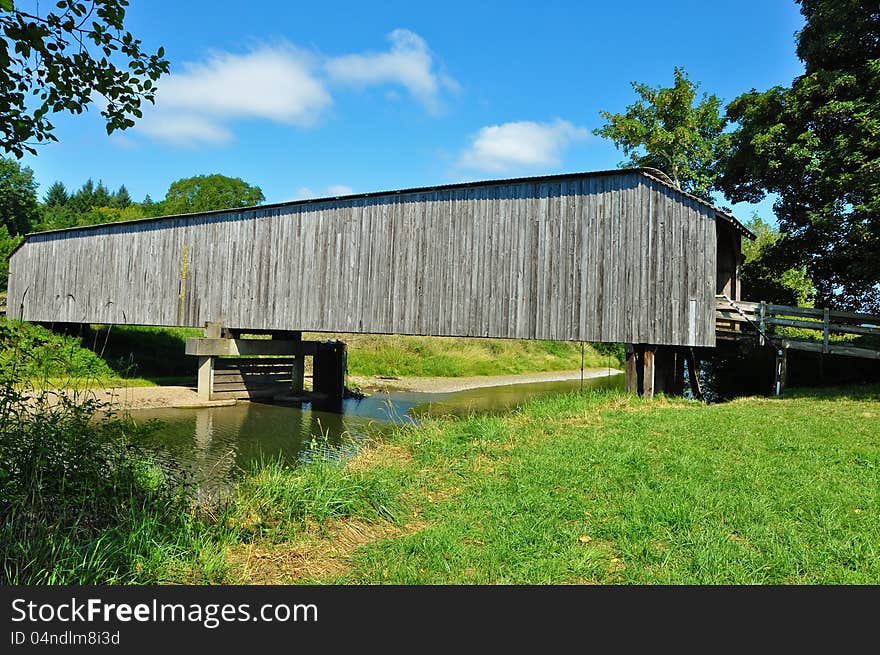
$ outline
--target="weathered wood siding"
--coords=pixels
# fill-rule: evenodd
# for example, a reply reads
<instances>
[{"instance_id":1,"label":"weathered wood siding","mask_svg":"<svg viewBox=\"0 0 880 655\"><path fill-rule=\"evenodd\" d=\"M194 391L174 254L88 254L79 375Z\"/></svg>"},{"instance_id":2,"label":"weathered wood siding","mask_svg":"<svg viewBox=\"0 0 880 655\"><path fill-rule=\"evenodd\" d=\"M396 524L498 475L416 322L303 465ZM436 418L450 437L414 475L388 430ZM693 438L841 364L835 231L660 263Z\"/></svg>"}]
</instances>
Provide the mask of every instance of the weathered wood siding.
<instances>
[{"instance_id":1,"label":"weathered wood siding","mask_svg":"<svg viewBox=\"0 0 880 655\"><path fill-rule=\"evenodd\" d=\"M207 321L223 321L229 328L496 337L713 346L716 270L716 211L638 171L475 185L326 200L31 235L12 258L8 313L30 321L185 326L201 326Z\"/></svg>"}]
</instances>

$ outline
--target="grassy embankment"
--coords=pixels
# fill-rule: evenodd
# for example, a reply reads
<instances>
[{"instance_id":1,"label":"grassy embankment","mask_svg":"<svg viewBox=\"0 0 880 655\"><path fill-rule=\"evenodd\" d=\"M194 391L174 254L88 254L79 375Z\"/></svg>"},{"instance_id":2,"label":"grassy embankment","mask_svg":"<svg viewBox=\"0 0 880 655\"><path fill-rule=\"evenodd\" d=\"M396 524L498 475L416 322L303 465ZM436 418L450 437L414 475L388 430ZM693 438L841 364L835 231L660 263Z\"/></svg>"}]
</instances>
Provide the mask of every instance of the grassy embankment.
<instances>
[{"instance_id":1,"label":"grassy embankment","mask_svg":"<svg viewBox=\"0 0 880 655\"><path fill-rule=\"evenodd\" d=\"M60 335L39 326L2 320L0 324L0 363L17 361L21 377L53 386L93 387L144 386L159 384L193 384L195 379L195 361L184 354L186 338L202 335L202 330L124 326L91 326L81 335ZM306 334L303 338L319 340L337 338L345 340L349 348L348 367L351 376L421 376L454 377L578 369L581 364L581 344L564 342L359 335ZM617 346L584 346L584 365L588 368L619 366L621 354Z\"/></svg>"},{"instance_id":2,"label":"grassy embankment","mask_svg":"<svg viewBox=\"0 0 880 655\"><path fill-rule=\"evenodd\" d=\"M14 370L16 378L49 387L72 387L77 388L127 386L141 386L188 381L193 378L192 363L183 353L186 337L201 335L201 330L119 327L93 326L76 335L59 334L41 326L17 321L9 321L0 318L0 366L5 370Z\"/></svg>"},{"instance_id":3,"label":"grassy embankment","mask_svg":"<svg viewBox=\"0 0 880 655\"><path fill-rule=\"evenodd\" d=\"M748 398L712 406L664 398L651 403L613 393L571 394L535 401L505 416L431 420L417 426L402 426L343 465L320 459L300 468L270 462L244 477L226 506L188 509L151 462L135 468L116 491L129 499L96 529L84 519L39 535L47 546L33 555L34 563L16 575L8 566L27 546L5 538L6 578L19 581L432 583L650 583L678 584L877 583L880 569L880 387L797 395L782 399ZM19 518L4 524L22 531L28 523ZM57 540L79 539L78 545L55 548ZM91 516L69 509L67 517Z\"/></svg>"},{"instance_id":4,"label":"grassy embankment","mask_svg":"<svg viewBox=\"0 0 880 655\"><path fill-rule=\"evenodd\" d=\"M392 439L348 465L349 474L383 482L399 500L398 523L378 540L342 551L342 559L325 556L326 569L301 570L305 580L342 583L581 583L698 584L877 583L880 570L880 388L852 392L796 396L782 400L750 398L712 407L675 399L649 403L613 394L567 395L535 402L507 416L435 421L397 431ZM298 549L285 534L279 543L236 548L238 572L255 581L291 580ZM306 542L321 556L321 523ZM285 503L281 502L271 525L283 524ZM376 522L367 515L359 517L376 531Z\"/></svg>"}]
</instances>

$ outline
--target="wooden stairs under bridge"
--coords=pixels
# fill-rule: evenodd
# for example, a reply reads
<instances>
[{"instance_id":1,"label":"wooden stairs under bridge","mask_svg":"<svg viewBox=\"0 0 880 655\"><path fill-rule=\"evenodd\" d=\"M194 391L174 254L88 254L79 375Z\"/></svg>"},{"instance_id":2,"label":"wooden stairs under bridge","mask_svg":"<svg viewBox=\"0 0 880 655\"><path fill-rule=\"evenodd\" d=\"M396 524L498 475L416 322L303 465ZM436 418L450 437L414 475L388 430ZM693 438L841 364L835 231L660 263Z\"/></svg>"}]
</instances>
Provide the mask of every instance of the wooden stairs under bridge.
<instances>
[{"instance_id":1,"label":"wooden stairs under bridge","mask_svg":"<svg viewBox=\"0 0 880 655\"><path fill-rule=\"evenodd\" d=\"M835 311L824 308L811 308L781 305L763 302L734 301L724 294L716 296L716 340L721 341L756 341L758 345L776 348L775 392L778 396L784 386L786 375L786 354L789 349L819 353L880 360L880 316L862 313ZM847 335L876 337L876 343L853 345L850 340L839 338ZM810 331L803 337L777 333L777 328L794 328Z\"/></svg>"}]
</instances>

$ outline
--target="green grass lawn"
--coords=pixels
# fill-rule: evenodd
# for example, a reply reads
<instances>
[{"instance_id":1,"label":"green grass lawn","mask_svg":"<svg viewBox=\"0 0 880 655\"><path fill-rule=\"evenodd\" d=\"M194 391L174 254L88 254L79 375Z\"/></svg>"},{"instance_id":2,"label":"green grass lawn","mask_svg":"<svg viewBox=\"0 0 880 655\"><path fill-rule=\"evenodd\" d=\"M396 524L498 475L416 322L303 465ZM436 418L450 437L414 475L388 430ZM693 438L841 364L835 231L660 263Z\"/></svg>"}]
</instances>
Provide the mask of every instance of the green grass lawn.
<instances>
[{"instance_id":1,"label":"green grass lawn","mask_svg":"<svg viewBox=\"0 0 880 655\"><path fill-rule=\"evenodd\" d=\"M864 391L795 396L780 400L752 398L711 406L677 400L648 403L618 395L567 395L536 402L507 416L430 421L418 427L397 430L390 442L377 446L393 453L370 471L387 486L395 487L403 509L398 515L401 534L356 547L347 557L347 570L306 582L424 584L519 583L706 584L877 584L880 571L880 388Z\"/></svg>"}]
</instances>

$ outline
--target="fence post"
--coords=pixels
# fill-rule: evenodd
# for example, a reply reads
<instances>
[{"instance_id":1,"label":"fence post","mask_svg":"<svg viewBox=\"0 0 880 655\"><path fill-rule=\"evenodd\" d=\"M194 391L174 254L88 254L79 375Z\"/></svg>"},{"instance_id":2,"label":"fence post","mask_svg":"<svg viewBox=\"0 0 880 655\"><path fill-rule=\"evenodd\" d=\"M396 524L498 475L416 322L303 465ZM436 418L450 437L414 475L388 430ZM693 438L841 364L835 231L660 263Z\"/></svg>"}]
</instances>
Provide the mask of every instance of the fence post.
<instances>
[{"instance_id":1,"label":"fence post","mask_svg":"<svg viewBox=\"0 0 880 655\"><path fill-rule=\"evenodd\" d=\"M759 345L763 347L765 343L764 333L766 332L765 325L766 303L761 300L760 307L759 325L760 329L759 340Z\"/></svg>"},{"instance_id":2,"label":"fence post","mask_svg":"<svg viewBox=\"0 0 880 655\"><path fill-rule=\"evenodd\" d=\"M830 313L827 307L824 310L823 342L823 353L828 353L829 349L830 327Z\"/></svg>"},{"instance_id":3,"label":"fence post","mask_svg":"<svg viewBox=\"0 0 880 655\"><path fill-rule=\"evenodd\" d=\"M787 371L787 349L781 348L776 351L775 368L775 372L774 391L776 396L780 396L786 385Z\"/></svg>"}]
</instances>

